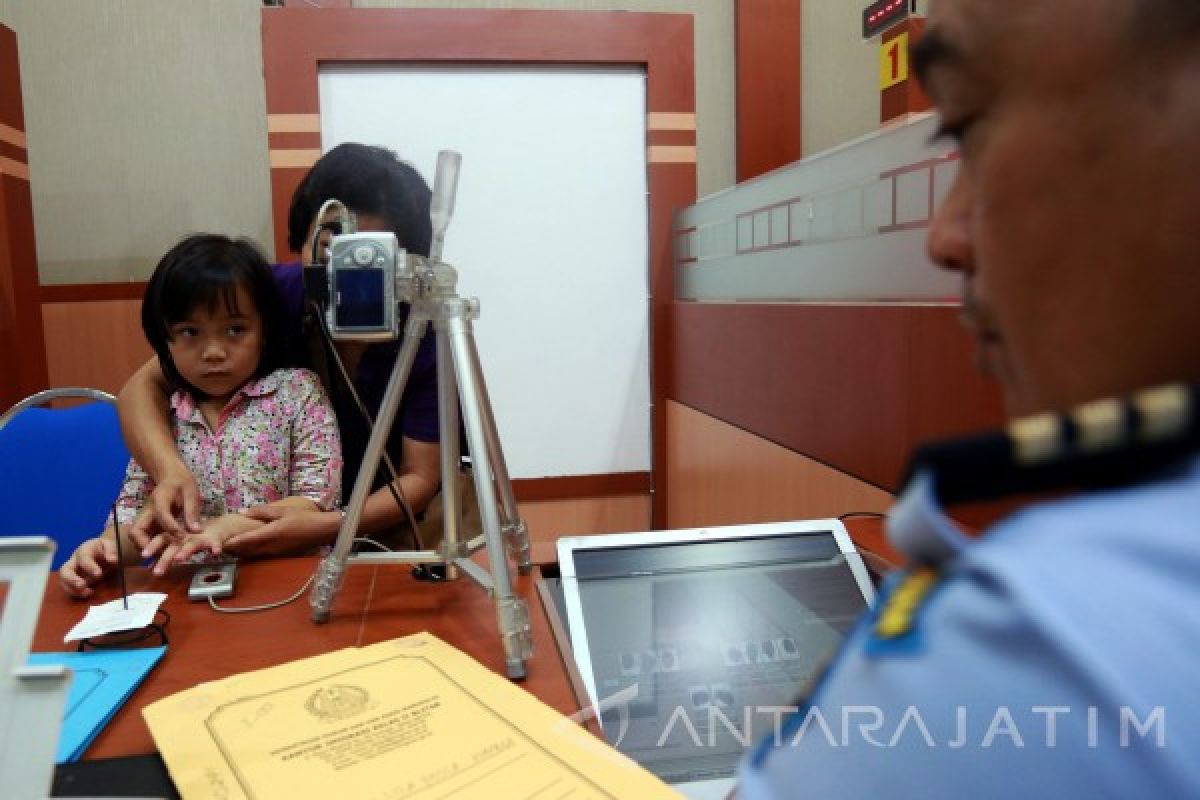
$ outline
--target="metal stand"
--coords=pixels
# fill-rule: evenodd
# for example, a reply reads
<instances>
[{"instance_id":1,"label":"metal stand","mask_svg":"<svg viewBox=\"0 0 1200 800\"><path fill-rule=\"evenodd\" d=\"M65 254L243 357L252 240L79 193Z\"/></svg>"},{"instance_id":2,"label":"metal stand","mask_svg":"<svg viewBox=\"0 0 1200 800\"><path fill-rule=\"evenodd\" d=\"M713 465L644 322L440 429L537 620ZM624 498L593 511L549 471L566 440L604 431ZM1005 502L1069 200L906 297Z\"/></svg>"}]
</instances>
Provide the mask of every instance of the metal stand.
<instances>
[{"instance_id":1,"label":"metal stand","mask_svg":"<svg viewBox=\"0 0 1200 800\"><path fill-rule=\"evenodd\" d=\"M27 660L44 593L55 544L46 537L0 537L0 584L8 584L8 590L0 618L0 783L6 796L32 798L49 797L60 730L70 679L70 671L62 665L28 666Z\"/></svg>"},{"instance_id":2,"label":"metal stand","mask_svg":"<svg viewBox=\"0 0 1200 800\"><path fill-rule=\"evenodd\" d=\"M442 238L452 209L457 154L444 152L440 156L433 200L434 244L429 260L410 257L412 268L406 272L405 285L398 287L397 296L411 304L401 344L333 550L317 567L311 599L314 622L326 622L349 563L438 563L461 569L494 597L508 676L515 681L525 678L525 661L533 654L527 605L513 593L506 547L523 575L532 571L527 529L518 512L480 364L471 323L479 314L478 300L457 295L457 271L440 260ZM436 335L444 539L438 550L351 553L353 540L420 343L431 321ZM462 542L462 510L457 489L460 469L459 424L460 407L471 453L473 475L481 512L482 534ZM491 574L469 558L486 545Z\"/></svg>"}]
</instances>

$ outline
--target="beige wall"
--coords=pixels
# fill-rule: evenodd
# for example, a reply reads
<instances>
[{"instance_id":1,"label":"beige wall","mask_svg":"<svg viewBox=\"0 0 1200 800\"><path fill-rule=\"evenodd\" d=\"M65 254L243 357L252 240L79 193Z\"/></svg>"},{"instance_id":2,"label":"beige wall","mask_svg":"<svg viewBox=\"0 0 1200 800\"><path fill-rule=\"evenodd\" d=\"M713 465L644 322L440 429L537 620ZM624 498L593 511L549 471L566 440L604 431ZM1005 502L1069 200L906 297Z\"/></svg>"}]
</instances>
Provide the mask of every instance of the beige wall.
<instances>
[{"instance_id":1,"label":"beige wall","mask_svg":"<svg viewBox=\"0 0 1200 800\"><path fill-rule=\"evenodd\" d=\"M880 37L865 42L861 36L861 14L868 1L852 2L845 0L802 0L802 73L803 77L802 150L805 157L878 129L880 120L879 57ZM917 0L917 15L927 15L928 0Z\"/></svg>"},{"instance_id":2,"label":"beige wall","mask_svg":"<svg viewBox=\"0 0 1200 800\"><path fill-rule=\"evenodd\" d=\"M802 0L802 153L807 156L877 129L879 124L878 40L864 41L861 35L861 14L866 2L848 2L844 0Z\"/></svg>"},{"instance_id":3,"label":"beige wall","mask_svg":"<svg viewBox=\"0 0 1200 800\"><path fill-rule=\"evenodd\" d=\"M40 275L44 284L107 282L144 279L167 248L182 235L199 230L220 230L270 242L270 201L267 164L259 5L251 0L204 0L200 2L163 2L159 0L0 0L0 20L18 33Z\"/></svg>"}]
</instances>

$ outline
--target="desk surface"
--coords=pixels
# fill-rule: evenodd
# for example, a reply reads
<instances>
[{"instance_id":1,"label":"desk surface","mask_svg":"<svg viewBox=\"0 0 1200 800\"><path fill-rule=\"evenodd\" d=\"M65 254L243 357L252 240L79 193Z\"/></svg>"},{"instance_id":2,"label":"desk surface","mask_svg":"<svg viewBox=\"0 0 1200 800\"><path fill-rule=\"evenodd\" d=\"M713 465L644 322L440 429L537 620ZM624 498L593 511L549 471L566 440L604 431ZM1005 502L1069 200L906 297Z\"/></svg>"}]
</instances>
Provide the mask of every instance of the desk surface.
<instances>
[{"instance_id":1,"label":"desk surface","mask_svg":"<svg viewBox=\"0 0 1200 800\"><path fill-rule=\"evenodd\" d=\"M186 598L191 570L178 570L159 578L142 568L127 571L129 591L161 591L169 595L163 606L170 614L168 652L86 751L87 759L149 753L156 750L140 711L150 703L203 682L347 647L366 645L426 630L470 655L499 675L504 675L504 661L492 598L469 578L441 584L413 581L406 565L350 566L329 622L319 626L311 621L308 593L287 606L268 611L242 614L219 614L205 602L191 602ZM514 576L514 591L528 603L535 655L527 664L528 677L519 685L561 713L570 714L579 709L535 585L535 576ZM264 560L240 565L235 596L221 604L236 607L273 602L293 594L316 569L316 558ZM35 651L73 650L61 638L85 613L89 604L67 598L51 574L33 645ZM899 559L883 539L880 520L854 519L845 523L859 546L897 564ZM553 543L534 543L534 563L552 563L555 559ZM95 604L120 596L115 579L98 587Z\"/></svg>"},{"instance_id":2,"label":"desk surface","mask_svg":"<svg viewBox=\"0 0 1200 800\"><path fill-rule=\"evenodd\" d=\"M159 578L140 568L127 571L129 591L162 591L168 595L163 607L170 613L168 652L85 753L88 759L155 752L155 747L141 714L143 706L197 684L346 647L366 645L426 630L460 649L503 676L505 659L496 625L495 606L489 595L469 578L440 584L413 581L406 565L350 566L328 623L317 625L311 621L308 593L287 606L262 612L220 615L205 602L191 602L186 599L191 570L178 570ZM514 576L514 590L529 605L534 651L525 681L518 684L561 713L569 714L578 709L536 591L533 577ZM236 608L281 600L296 591L315 570L316 558L295 558L240 564L235 596L220 603ZM34 651L60 651L74 649L63 643L63 636L84 614L89 604L67 599L51 574L33 645ZM103 602L120 596L114 580L101 585L93 602Z\"/></svg>"}]
</instances>

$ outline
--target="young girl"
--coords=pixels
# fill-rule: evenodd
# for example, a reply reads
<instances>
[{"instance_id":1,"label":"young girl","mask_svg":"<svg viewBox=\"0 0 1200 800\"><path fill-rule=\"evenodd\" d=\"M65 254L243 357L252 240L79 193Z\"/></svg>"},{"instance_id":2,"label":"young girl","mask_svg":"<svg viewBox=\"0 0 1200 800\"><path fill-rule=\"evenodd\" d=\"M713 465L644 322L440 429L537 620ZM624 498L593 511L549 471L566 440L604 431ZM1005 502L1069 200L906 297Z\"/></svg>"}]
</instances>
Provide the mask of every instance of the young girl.
<instances>
[{"instance_id":1,"label":"young girl","mask_svg":"<svg viewBox=\"0 0 1200 800\"><path fill-rule=\"evenodd\" d=\"M253 244L210 233L186 237L163 257L149 281L142 304L142 327L174 392L171 398L172 425L179 450L201 489L204 528L177 547L169 544L158 560L155 572L202 549L218 555L227 539L264 524L238 513L250 507L263 505L294 506L311 510L331 510L339 497L342 466L340 441L334 413L316 376L307 370L284 368L285 348L284 307L268 265ZM59 571L61 585L70 595L88 597L94 584L118 565L112 525L99 537L83 543ZM122 530L122 552L128 562L138 561L142 552L124 533L142 507L153 486L145 471L131 460L116 511Z\"/></svg>"}]
</instances>

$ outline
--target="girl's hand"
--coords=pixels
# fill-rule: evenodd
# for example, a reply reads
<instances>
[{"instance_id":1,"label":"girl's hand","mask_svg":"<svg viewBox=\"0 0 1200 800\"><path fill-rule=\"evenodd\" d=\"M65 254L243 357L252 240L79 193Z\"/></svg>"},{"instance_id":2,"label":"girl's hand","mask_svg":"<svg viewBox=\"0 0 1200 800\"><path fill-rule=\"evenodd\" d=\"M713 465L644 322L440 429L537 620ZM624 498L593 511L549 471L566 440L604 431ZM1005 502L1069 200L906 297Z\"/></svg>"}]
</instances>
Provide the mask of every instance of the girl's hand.
<instances>
[{"instance_id":1,"label":"girl's hand","mask_svg":"<svg viewBox=\"0 0 1200 800\"><path fill-rule=\"evenodd\" d=\"M112 540L102 537L98 537L83 542L60 568L58 574L61 587L70 596L80 599L90 597L94 592L92 586L101 580L117 566L117 558L115 544Z\"/></svg>"},{"instance_id":2,"label":"girl's hand","mask_svg":"<svg viewBox=\"0 0 1200 800\"><path fill-rule=\"evenodd\" d=\"M226 538L231 534L228 523L223 521L229 516L236 515L228 515L210 521L201 533L187 535L174 553L173 561L178 564L190 561L196 553L206 553L215 558L221 556ZM160 561L155 567L156 574L164 560Z\"/></svg>"}]
</instances>

